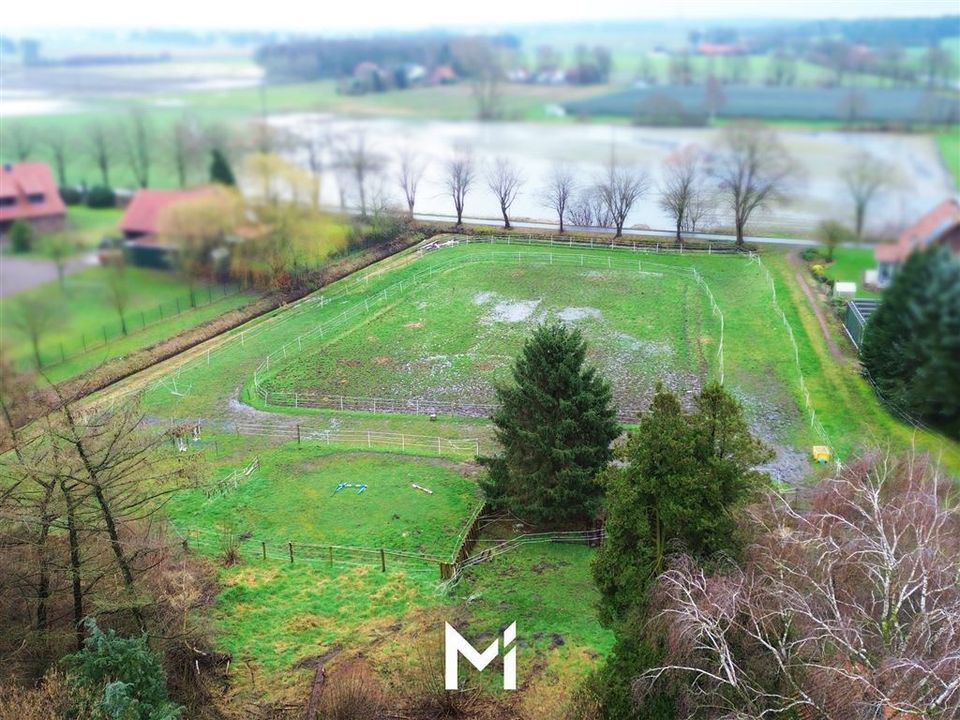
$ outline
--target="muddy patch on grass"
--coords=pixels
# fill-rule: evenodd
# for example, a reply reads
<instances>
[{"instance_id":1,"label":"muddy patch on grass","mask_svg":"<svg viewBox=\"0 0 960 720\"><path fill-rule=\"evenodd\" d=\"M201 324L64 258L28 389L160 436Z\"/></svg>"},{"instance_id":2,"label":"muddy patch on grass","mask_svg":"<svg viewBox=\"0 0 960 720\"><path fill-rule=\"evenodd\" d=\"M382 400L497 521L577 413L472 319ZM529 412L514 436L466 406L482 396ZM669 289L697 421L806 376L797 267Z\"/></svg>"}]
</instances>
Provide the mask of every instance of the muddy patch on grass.
<instances>
[{"instance_id":1,"label":"muddy patch on grass","mask_svg":"<svg viewBox=\"0 0 960 720\"><path fill-rule=\"evenodd\" d=\"M517 301L504 301L498 302L483 316L482 321L488 323L492 322L499 323L514 323L526 321L534 312L541 302L540 298L535 300Z\"/></svg>"},{"instance_id":2,"label":"muddy patch on grass","mask_svg":"<svg viewBox=\"0 0 960 720\"><path fill-rule=\"evenodd\" d=\"M598 309L590 307L567 307L557 313L558 317L565 322L576 322L585 319L594 319L598 320L602 319L602 312Z\"/></svg>"},{"instance_id":3,"label":"muddy patch on grass","mask_svg":"<svg viewBox=\"0 0 960 720\"><path fill-rule=\"evenodd\" d=\"M770 475L773 480L786 484L794 488L804 487L807 483L807 479L811 472L810 464L806 453L791 447L780 445L773 448L776 453L775 457L766 463L757 467L757 469Z\"/></svg>"}]
</instances>

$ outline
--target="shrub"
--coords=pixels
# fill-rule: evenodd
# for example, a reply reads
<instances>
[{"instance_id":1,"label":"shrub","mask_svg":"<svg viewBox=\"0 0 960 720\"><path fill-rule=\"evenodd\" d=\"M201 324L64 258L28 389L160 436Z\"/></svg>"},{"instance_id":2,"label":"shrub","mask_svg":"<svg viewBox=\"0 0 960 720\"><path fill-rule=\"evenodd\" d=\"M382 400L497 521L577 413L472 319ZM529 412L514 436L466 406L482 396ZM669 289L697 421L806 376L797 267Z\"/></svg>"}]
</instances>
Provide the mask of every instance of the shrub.
<instances>
[{"instance_id":1,"label":"shrub","mask_svg":"<svg viewBox=\"0 0 960 720\"><path fill-rule=\"evenodd\" d=\"M86 203L89 208L111 208L116 206L116 197L112 188L105 186L94 186L87 192Z\"/></svg>"},{"instance_id":2,"label":"shrub","mask_svg":"<svg viewBox=\"0 0 960 720\"><path fill-rule=\"evenodd\" d=\"M70 206L78 205L82 203L84 198L82 193L78 188L70 186L61 186L59 189L59 194L65 205Z\"/></svg>"},{"instance_id":3,"label":"shrub","mask_svg":"<svg viewBox=\"0 0 960 720\"><path fill-rule=\"evenodd\" d=\"M105 634L91 617L84 623L89 634L81 650L63 659L69 673L69 678L80 695L88 693L99 698L99 703L108 718L128 720L179 720L182 711L167 699L166 680L160 658L148 647L146 638L123 638L110 629Z\"/></svg>"},{"instance_id":4,"label":"shrub","mask_svg":"<svg viewBox=\"0 0 960 720\"><path fill-rule=\"evenodd\" d=\"M359 662L354 662L341 669L332 677L327 679L327 685L324 690L320 716L326 720L376 720L382 716L385 702L382 690L365 665Z\"/></svg>"},{"instance_id":5,"label":"shrub","mask_svg":"<svg viewBox=\"0 0 960 720\"><path fill-rule=\"evenodd\" d=\"M21 219L17 219L11 226L9 231L11 246L14 252L19 253L24 253L28 252L33 248L36 238L34 229L28 221Z\"/></svg>"},{"instance_id":6,"label":"shrub","mask_svg":"<svg viewBox=\"0 0 960 720\"><path fill-rule=\"evenodd\" d=\"M800 256L804 261L809 262L821 260L822 256L818 248L808 247L803 250L800 254Z\"/></svg>"}]
</instances>

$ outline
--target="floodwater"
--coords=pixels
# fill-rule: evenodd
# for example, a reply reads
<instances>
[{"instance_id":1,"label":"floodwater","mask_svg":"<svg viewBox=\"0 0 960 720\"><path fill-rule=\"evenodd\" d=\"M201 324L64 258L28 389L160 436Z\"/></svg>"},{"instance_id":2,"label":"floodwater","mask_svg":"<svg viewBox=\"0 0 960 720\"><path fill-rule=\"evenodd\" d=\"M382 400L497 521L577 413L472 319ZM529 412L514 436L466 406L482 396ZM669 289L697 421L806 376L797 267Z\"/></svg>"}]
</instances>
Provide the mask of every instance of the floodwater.
<instances>
[{"instance_id":1,"label":"floodwater","mask_svg":"<svg viewBox=\"0 0 960 720\"><path fill-rule=\"evenodd\" d=\"M627 225L640 228L669 229L669 219L659 206L657 190L664 160L689 145L709 148L719 140L719 129L669 129L589 124L490 123L378 119L349 121L321 114L293 114L273 117L271 123L304 138L348 137L354 133L364 133L368 146L387 162L378 182L383 194L397 207L404 205L397 180L397 159L403 148L411 148L428 164L417 198L417 212L452 216L454 205L444 189L443 165L457 147L471 152L479 169L473 188L466 198L466 217L499 219L499 208L485 181L484 170L499 156L508 157L523 169L526 181L511 211L513 219L556 220L540 196L553 165L560 160L570 165L585 186L591 183L602 171L614 151L619 162L633 164L649 173L652 190L635 206ZM869 210L868 228L878 233L892 233L955 192L953 180L943 163L934 139L928 135L842 132L781 131L782 142L800 169L799 178L790 192L790 202L755 220L752 231L809 231L822 219L831 218L853 224L853 207L840 174L863 149L897 167L896 187L884 191ZM336 172L323 174L322 201L334 207L340 201ZM355 205L353 188L347 190L347 204ZM729 219L721 212L716 224L729 224Z\"/></svg>"}]
</instances>

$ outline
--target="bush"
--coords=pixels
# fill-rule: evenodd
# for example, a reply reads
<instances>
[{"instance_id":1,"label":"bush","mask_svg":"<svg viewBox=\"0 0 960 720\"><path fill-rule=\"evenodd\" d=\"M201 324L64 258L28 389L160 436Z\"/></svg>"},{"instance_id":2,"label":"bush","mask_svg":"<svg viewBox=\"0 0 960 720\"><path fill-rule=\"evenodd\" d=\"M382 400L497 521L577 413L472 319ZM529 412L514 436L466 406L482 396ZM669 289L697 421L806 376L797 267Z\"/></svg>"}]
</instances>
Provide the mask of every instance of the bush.
<instances>
[{"instance_id":1,"label":"bush","mask_svg":"<svg viewBox=\"0 0 960 720\"><path fill-rule=\"evenodd\" d=\"M121 720L179 720L182 710L168 700L165 675L160 658L148 647L146 638L122 638L112 630L103 633L93 618L87 618L85 625L89 634L81 650L63 659L69 673L69 678L79 694L88 694L99 699L99 704L108 718Z\"/></svg>"},{"instance_id":2,"label":"bush","mask_svg":"<svg viewBox=\"0 0 960 720\"><path fill-rule=\"evenodd\" d=\"M818 261L822 259L822 256L818 248L808 247L801 252L800 256L804 261L809 262Z\"/></svg>"},{"instance_id":3,"label":"bush","mask_svg":"<svg viewBox=\"0 0 960 720\"><path fill-rule=\"evenodd\" d=\"M11 225L9 233L11 246L15 253L23 253L30 252L35 243L36 237L34 229L28 221L22 219L18 219Z\"/></svg>"},{"instance_id":4,"label":"bush","mask_svg":"<svg viewBox=\"0 0 960 720\"><path fill-rule=\"evenodd\" d=\"M334 676L328 679L322 696L323 700L320 715L325 720L376 720L382 716L385 701L382 690L365 665L358 661L340 669Z\"/></svg>"},{"instance_id":5,"label":"bush","mask_svg":"<svg viewBox=\"0 0 960 720\"><path fill-rule=\"evenodd\" d=\"M86 199L86 205L91 208L112 208L116 206L116 197L112 188L104 186L94 186L88 191Z\"/></svg>"},{"instance_id":6,"label":"bush","mask_svg":"<svg viewBox=\"0 0 960 720\"><path fill-rule=\"evenodd\" d=\"M65 205L70 206L80 205L84 200L83 193L78 188L70 186L63 186L59 188L59 194Z\"/></svg>"}]
</instances>

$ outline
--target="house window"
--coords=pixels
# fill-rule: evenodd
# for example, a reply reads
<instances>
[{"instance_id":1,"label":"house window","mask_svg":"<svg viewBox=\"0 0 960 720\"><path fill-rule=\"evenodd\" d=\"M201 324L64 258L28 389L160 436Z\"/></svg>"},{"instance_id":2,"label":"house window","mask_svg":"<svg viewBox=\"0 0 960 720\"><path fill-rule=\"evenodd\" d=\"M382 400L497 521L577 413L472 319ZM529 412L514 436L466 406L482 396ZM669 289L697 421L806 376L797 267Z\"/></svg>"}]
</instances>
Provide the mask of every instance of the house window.
<instances>
[{"instance_id":1,"label":"house window","mask_svg":"<svg viewBox=\"0 0 960 720\"><path fill-rule=\"evenodd\" d=\"M44 193L33 193L27 195L27 199L29 204L42 204L44 201Z\"/></svg>"},{"instance_id":2,"label":"house window","mask_svg":"<svg viewBox=\"0 0 960 720\"><path fill-rule=\"evenodd\" d=\"M13 197L0 197L0 207L13 207L16 203L16 199Z\"/></svg>"}]
</instances>

